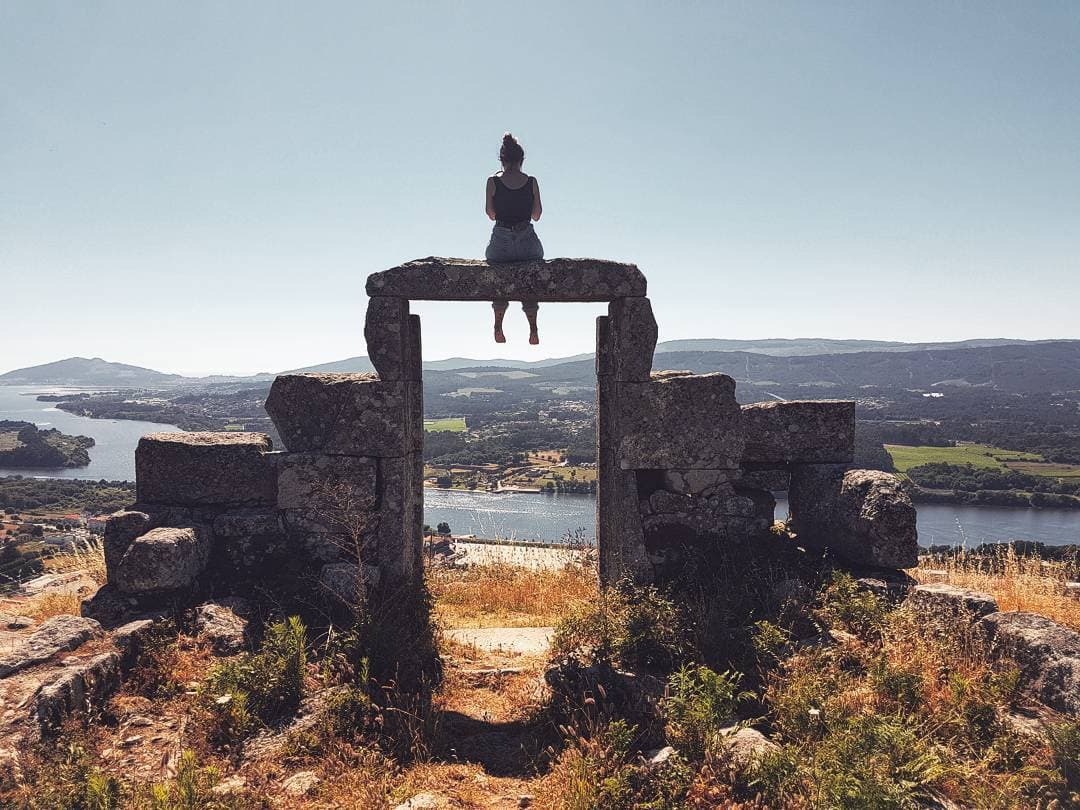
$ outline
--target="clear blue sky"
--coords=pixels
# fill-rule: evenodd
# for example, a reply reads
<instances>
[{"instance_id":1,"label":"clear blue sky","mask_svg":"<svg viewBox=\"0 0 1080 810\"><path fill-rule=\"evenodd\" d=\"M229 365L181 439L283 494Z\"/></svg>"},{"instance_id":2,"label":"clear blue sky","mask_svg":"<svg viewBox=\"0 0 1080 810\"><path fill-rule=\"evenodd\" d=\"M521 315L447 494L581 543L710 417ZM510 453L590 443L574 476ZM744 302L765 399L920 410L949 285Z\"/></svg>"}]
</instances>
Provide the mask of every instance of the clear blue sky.
<instances>
[{"instance_id":1,"label":"clear blue sky","mask_svg":"<svg viewBox=\"0 0 1080 810\"><path fill-rule=\"evenodd\" d=\"M545 197L545 215L537 228L550 256L601 256L637 262L647 275L662 338L811 336L921 340L975 337L1080 338L1080 3L659 2L421 3L58 2L0 1L0 345L0 371L78 354L187 373L276 370L363 353L364 279L371 272L425 255L480 256L489 232L481 197L504 129L520 135ZM592 349L594 306L542 306L540 350L526 346L523 316L515 310L506 348L490 343L490 310L481 304L424 304L425 357L558 356Z\"/></svg>"}]
</instances>

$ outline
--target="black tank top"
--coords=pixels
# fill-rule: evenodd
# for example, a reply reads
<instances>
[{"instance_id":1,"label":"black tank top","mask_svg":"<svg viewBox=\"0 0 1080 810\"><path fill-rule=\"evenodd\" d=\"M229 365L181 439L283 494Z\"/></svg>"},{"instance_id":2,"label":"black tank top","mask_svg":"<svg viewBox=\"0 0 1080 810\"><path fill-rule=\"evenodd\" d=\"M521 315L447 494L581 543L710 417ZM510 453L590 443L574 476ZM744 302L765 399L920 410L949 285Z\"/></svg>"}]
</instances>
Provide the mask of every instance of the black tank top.
<instances>
[{"instance_id":1,"label":"black tank top","mask_svg":"<svg viewBox=\"0 0 1080 810\"><path fill-rule=\"evenodd\" d=\"M533 208L533 188L534 178L529 176L527 182L521 187L517 189L511 189L505 185L500 177L494 176L494 189L493 204L496 216L496 221L501 224L513 225L530 221Z\"/></svg>"}]
</instances>

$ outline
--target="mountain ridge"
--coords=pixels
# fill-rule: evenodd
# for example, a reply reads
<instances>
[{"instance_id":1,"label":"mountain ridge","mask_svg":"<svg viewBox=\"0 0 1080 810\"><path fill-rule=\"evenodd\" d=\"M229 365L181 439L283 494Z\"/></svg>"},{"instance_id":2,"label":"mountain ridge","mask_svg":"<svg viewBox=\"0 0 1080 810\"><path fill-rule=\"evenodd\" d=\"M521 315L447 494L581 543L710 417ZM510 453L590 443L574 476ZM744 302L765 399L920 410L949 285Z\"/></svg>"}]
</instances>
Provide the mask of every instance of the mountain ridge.
<instances>
[{"instance_id":1,"label":"mountain ridge","mask_svg":"<svg viewBox=\"0 0 1080 810\"><path fill-rule=\"evenodd\" d=\"M888 363L888 355L906 355L984 351L1011 347L1039 354L1038 347L1052 347L1051 354L1070 348L1080 349L1080 340L1018 340L1003 338L982 338L951 342L923 343L805 338L787 339L735 340L712 338L661 341L656 347L657 356L675 355L655 364L657 368L680 364L693 366L690 370L736 371L733 362L748 370L751 364L762 370L782 368L786 364L816 365L823 372L828 365L844 365L843 361L825 361L820 358L835 358L847 355L882 355L881 362ZM264 372L247 376L213 375L202 377L189 377L96 358L73 357L47 363L13 370L0 375L0 385L48 385L128 387L207 385L219 383L262 383L273 379L277 374ZM493 369L538 370L559 375L558 370L592 362L592 352L565 357L528 361L501 359L480 359L457 357L424 362L424 371L445 372ZM277 373L332 372L370 372L374 370L367 356L355 356L339 360L282 371Z\"/></svg>"}]
</instances>

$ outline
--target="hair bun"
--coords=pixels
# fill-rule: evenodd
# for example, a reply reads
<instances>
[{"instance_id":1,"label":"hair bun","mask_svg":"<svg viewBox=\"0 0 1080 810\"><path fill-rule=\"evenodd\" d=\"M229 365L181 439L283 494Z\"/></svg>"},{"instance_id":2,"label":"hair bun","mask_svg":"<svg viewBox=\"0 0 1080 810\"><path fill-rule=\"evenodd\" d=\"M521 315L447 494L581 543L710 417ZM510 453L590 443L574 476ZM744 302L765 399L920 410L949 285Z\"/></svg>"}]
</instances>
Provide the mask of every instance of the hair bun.
<instances>
[{"instance_id":1,"label":"hair bun","mask_svg":"<svg viewBox=\"0 0 1080 810\"><path fill-rule=\"evenodd\" d=\"M519 142L511 132L505 132L503 136L499 157L501 162L505 165L510 164L520 164L524 159L524 150Z\"/></svg>"}]
</instances>

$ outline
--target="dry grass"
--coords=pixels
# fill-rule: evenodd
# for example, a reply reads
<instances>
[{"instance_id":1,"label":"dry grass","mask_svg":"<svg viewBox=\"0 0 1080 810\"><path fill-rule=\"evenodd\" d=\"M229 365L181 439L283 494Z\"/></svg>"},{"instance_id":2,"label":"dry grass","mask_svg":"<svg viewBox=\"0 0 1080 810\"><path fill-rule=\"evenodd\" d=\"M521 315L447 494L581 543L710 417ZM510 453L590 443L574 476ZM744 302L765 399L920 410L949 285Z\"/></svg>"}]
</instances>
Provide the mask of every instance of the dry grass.
<instances>
[{"instance_id":1,"label":"dry grass","mask_svg":"<svg viewBox=\"0 0 1080 810\"><path fill-rule=\"evenodd\" d=\"M54 556L45 561L45 569L60 573L79 573L83 574L100 586L105 584L107 580L103 543L102 538L94 537L89 540L77 543L72 550Z\"/></svg>"},{"instance_id":2,"label":"dry grass","mask_svg":"<svg viewBox=\"0 0 1080 810\"><path fill-rule=\"evenodd\" d=\"M1014 549L1009 547L994 556L961 553L939 559L923 560L913 574L919 582L941 582L990 594L996 599L1000 610L1035 612L1074 629L1080 630L1080 598L1067 592L1066 584L1070 579L1070 572L1066 564L1017 555Z\"/></svg>"},{"instance_id":3,"label":"dry grass","mask_svg":"<svg viewBox=\"0 0 1080 810\"><path fill-rule=\"evenodd\" d=\"M535 627L552 625L573 607L597 597L598 589L595 572L587 566L570 565L554 570L539 570L523 568L506 563L495 563L462 570L433 570L428 572L428 584L435 599L437 618L443 627Z\"/></svg>"},{"instance_id":4,"label":"dry grass","mask_svg":"<svg viewBox=\"0 0 1080 810\"><path fill-rule=\"evenodd\" d=\"M27 602L21 609L24 614L39 621L44 621L50 618L61 615L79 615L81 603L85 597L77 593L67 592L47 592Z\"/></svg>"}]
</instances>

